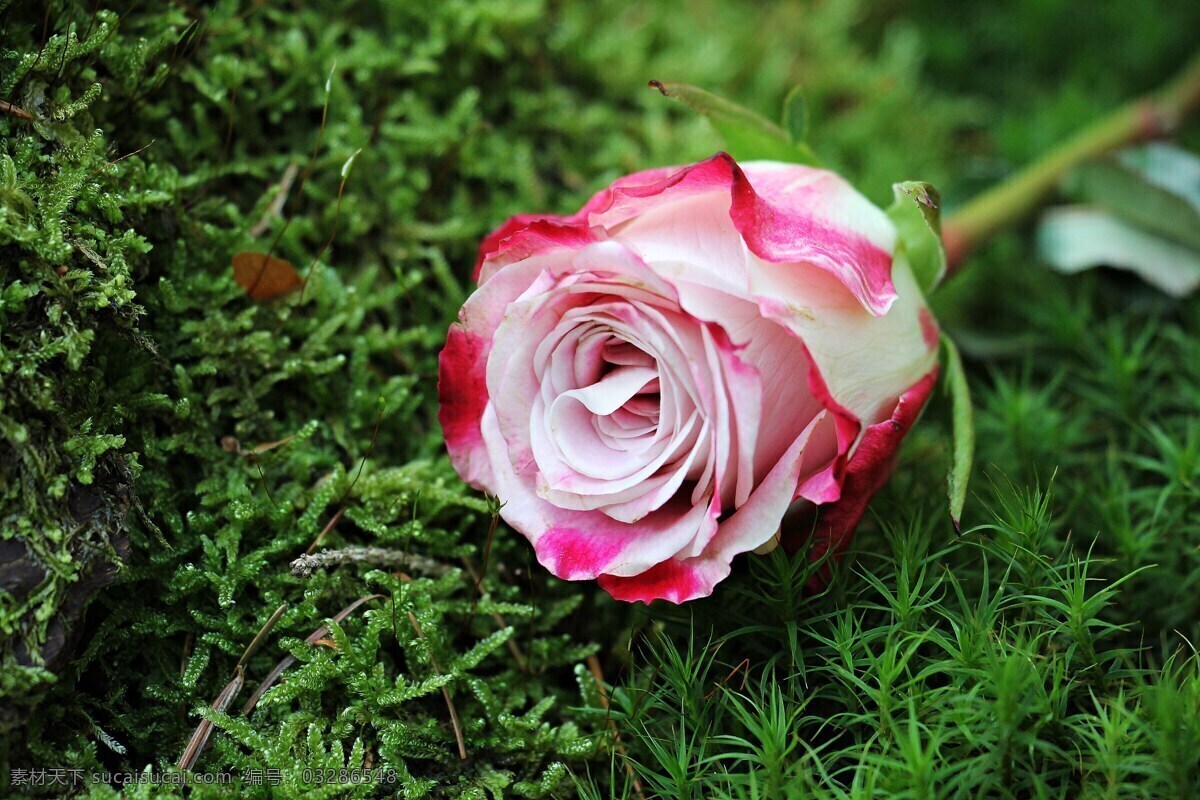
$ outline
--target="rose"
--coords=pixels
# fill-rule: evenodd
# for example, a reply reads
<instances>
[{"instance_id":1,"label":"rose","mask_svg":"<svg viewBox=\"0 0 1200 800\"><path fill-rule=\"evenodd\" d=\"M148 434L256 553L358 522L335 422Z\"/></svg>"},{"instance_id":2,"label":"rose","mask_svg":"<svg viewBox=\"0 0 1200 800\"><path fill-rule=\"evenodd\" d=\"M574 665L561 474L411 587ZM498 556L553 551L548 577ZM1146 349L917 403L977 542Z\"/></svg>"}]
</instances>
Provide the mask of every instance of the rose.
<instances>
[{"instance_id":1,"label":"rose","mask_svg":"<svg viewBox=\"0 0 1200 800\"><path fill-rule=\"evenodd\" d=\"M569 217L518 215L484 240L477 268L478 288L465 304L440 356L439 413L452 463L464 480L500 499L502 518L531 541L541 564L562 579L595 579L616 599L681 602L706 595L730 572L733 555L772 545L788 507L822 505L815 553L842 547L889 471L894 451L924 403L935 378L938 334L888 216L831 171L771 162L738 164L724 153L690 167L645 171L619 180Z\"/></svg>"}]
</instances>

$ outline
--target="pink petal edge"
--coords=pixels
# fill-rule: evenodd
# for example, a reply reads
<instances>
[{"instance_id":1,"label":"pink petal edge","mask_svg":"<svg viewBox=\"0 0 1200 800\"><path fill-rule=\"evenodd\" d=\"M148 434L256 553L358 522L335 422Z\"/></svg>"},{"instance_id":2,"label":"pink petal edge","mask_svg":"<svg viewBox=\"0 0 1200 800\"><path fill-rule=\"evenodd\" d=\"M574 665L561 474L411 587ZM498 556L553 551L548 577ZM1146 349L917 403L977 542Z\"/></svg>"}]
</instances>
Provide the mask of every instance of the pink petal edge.
<instances>
[{"instance_id":1,"label":"pink petal edge","mask_svg":"<svg viewBox=\"0 0 1200 800\"><path fill-rule=\"evenodd\" d=\"M939 370L936 364L933 369L900 396L890 418L868 427L846 466L840 498L837 502L816 508L816 525L811 537L811 557L815 562L830 553L835 560L844 552L872 497L887 481L894 466L895 456L904 437L916 421L932 392ZM810 542L809 526L797 525L784 533L782 545L790 552L795 552ZM831 574L830 565L825 564L810 581L809 588L817 591L828 581Z\"/></svg>"},{"instance_id":2,"label":"pink petal edge","mask_svg":"<svg viewBox=\"0 0 1200 800\"><path fill-rule=\"evenodd\" d=\"M485 372L490 343L485 339L467 330L463 325L456 323L450 326L445 346L439 355L438 399L439 403L438 417L452 463L459 475L471 485L486 491L490 485L491 467L481 431L481 420L489 400L486 385Z\"/></svg>"},{"instance_id":3,"label":"pink petal edge","mask_svg":"<svg viewBox=\"0 0 1200 800\"><path fill-rule=\"evenodd\" d=\"M787 509L802 466L805 446L824 415L822 413L801 433L743 506L719 525L716 533L702 555L682 559L670 558L639 574L625 577L602 573L597 578L599 585L617 600L650 603L661 599L678 604L710 595L717 584L730 574L732 558L739 554L754 550L773 537Z\"/></svg>"},{"instance_id":4,"label":"pink petal edge","mask_svg":"<svg viewBox=\"0 0 1200 800\"><path fill-rule=\"evenodd\" d=\"M777 263L806 262L834 274L872 315L884 315L897 297L891 275L892 253L860 234L811 213L828 202L829 190L807 192L811 205L798 204L793 194L804 192L779 181L770 170L756 164L758 188L731 156L722 152L703 162L681 168L658 168L623 177L592 197L579 212L571 215L520 215L509 219L482 242L475 277L486 282L486 263L512 261L506 254L521 258L550 247L573 246L595 240L594 225L610 230L658 201L662 195L684 196L721 189L731 194L730 216L751 251L760 258ZM818 175L822 180L838 182L838 192L858 194L836 174L791 164L786 174ZM864 199L864 208L874 208Z\"/></svg>"}]
</instances>

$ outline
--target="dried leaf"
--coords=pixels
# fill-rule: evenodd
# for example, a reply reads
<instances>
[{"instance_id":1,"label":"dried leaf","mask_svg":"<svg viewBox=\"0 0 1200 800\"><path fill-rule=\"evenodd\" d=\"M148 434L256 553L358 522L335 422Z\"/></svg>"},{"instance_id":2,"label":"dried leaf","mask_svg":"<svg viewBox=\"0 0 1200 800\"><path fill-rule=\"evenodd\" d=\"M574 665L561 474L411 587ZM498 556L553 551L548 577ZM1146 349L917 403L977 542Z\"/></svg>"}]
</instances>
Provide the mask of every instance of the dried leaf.
<instances>
[{"instance_id":1,"label":"dried leaf","mask_svg":"<svg viewBox=\"0 0 1200 800\"><path fill-rule=\"evenodd\" d=\"M235 282L244 289L252 300L263 301L280 298L303 286L303 280L291 263L267 254L244 251L234 255L232 261Z\"/></svg>"}]
</instances>

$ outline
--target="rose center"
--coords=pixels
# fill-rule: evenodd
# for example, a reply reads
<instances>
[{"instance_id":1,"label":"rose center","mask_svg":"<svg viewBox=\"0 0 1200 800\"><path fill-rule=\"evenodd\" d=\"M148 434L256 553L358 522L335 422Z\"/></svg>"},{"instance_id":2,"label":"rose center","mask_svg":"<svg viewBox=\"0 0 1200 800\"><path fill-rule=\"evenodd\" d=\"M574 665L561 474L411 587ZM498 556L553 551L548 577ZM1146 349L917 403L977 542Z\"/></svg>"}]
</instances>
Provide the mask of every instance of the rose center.
<instances>
[{"instance_id":1,"label":"rose center","mask_svg":"<svg viewBox=\"0 0 1200 800\"><path fill-rule=\"evenodd\" d=\"M538 469L538 494L559 507L600 510L619 521L632 522L666 502L688 482L702 478L709 461L711 426L699 407L693 363L684 353L698 334L684 328L657 308L619 300L566 312L556 333L542 343L533 367L539 381L540 397L531 410L531 447Z\"/></svg>"}]
</instances>

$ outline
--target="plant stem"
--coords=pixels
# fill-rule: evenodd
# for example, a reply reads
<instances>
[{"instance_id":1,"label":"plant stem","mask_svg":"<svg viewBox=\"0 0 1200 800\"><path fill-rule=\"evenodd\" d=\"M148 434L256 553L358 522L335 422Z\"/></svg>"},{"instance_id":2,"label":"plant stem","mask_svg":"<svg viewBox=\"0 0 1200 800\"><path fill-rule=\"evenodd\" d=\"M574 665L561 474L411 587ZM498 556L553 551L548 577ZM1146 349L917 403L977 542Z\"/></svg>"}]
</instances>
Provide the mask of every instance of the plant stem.
<instances>
[{"instance_id":1,"label":"plant stem","mask_svg":"<svg viewBox=\"0 0 1200 800\"><path fill-rule=\"evenodd\" d=\"M946 220L943 227L949 275L960 269L965 258L973 249L999 231L1018 221L1033 210L1057 185L1065 173L1078 164L1130 143L1172 133L1187 115L1200 108L1200 56L1195 56L1173 80L1156 90L1125 105L1089 126L1036 161L970 201Z\"/></svg>"}]
</instances>

